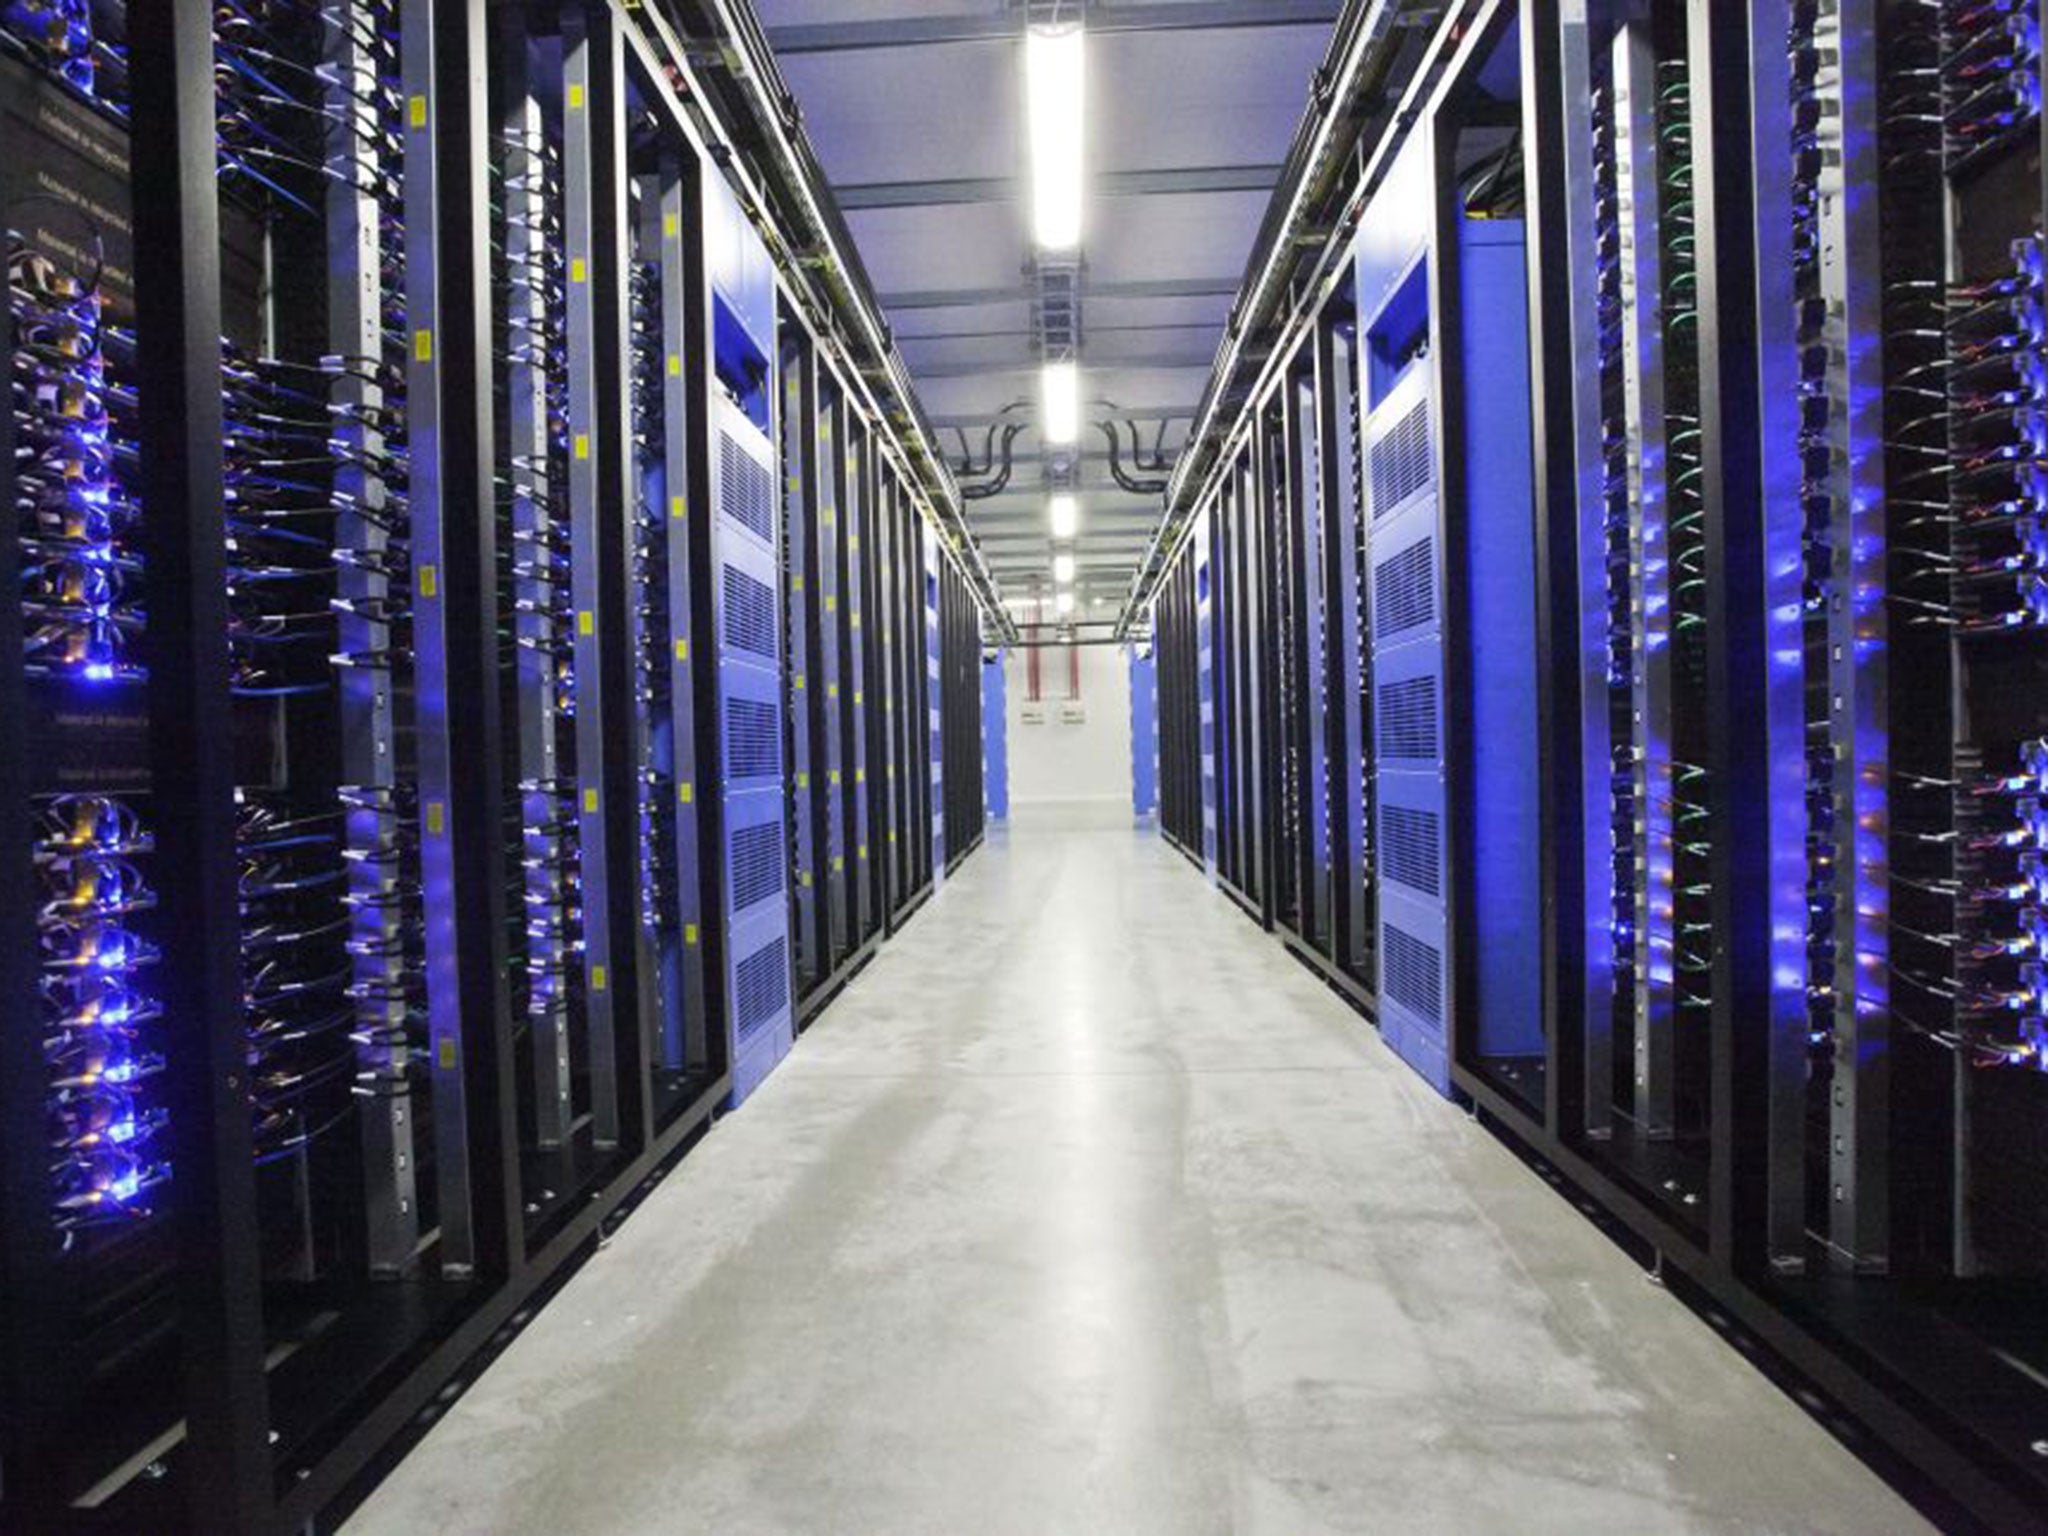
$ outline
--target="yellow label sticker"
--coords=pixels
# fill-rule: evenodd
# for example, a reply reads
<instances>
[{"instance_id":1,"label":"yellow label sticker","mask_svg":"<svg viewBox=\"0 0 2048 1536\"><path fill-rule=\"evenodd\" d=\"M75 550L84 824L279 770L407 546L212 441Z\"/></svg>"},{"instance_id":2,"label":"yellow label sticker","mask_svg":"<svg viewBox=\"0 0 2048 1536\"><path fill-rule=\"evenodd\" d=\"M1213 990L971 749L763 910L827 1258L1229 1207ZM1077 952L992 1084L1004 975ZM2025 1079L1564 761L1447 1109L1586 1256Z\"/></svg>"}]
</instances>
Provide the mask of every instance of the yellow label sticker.
<instances>
[{"instance_id":1,"label":"yellow label sticker","mask_svg":"<svg viewBox=\"0 0 2048 1536\"><path fill-rule=\"evenodd\" d=\"M809 785L809 776L807 772L799 772L797 775L797 785L799 789L806 789Z\"/></svg>"},{"instance_id":2,"label":"yellow label sticker","mask_svg":"<svg viewBox=\"0 0 2048 1536\"><path fill-rule=\"evenodd\" d=\"M860 630L862 626L862 622L860 614L856 612L851 616L850 623L851 628L856 631Z\"/></svg>"},{"instance_id":3,"label":"yellow label sticker","mask_svg":"<svg viewBox=\"0 0 2048 1536\"><path fill-rule=\"evenodd\" d=\"M800 691L804 691L806 687L806 679L804 674L796 674L793 681L795 690Z\"/></svg>"},{"instance_id":4,"label":"yellow label sticker","mask_svg":"<svg viewBox=\"0 0 2048 1536\"><path fill-rule=\"evenodd\" d=\"M587 460L589 456L589 440L586 434L577 434L574 439L574 455L579 460Z\"/></svg>"},{"instance_id":5,"label":"yellow label sticker","mask_svg":"<svg viewBox=\"0 0 2048 1536\"><path fill-rule=\"evenodd\" d=\"M679 216L674 213L664 214L663 225L664 234L672 238L679 235Z\"/></svg>"},{"instance_id":6,"label":"yellow label sticker","mask_svg":"<svg viewBox=\"0 0 2048 1536\"><path fill-rule=\"evenodd\" d=\"M428 105L426 95L416 94L409 99L409 122L413 128L424 128L428 123Z\"/></svg>"},{"instance_id":7,"label":"yellow label sticker","mask_svg":"<svg viewBox=\"0 0 2048 1536\"><path fill-rule=\"evenodd\" d=\"M844 868L844 861L843 856L835 856L832 865L834 872L843 872Z\"/></svg>"},{"instance_id":8,"label":"yellow label sticker","mask_svg":"<svg viewBox=\"0 0 2048 1536\"><path fill-rule=\"evenodd\" d=\"M800 885L805 888L809 888L812 884L812 875L807 871L801 873L800 878Z\"/></svg>"},{"instance_id":9,"label":"yellow label sticker","mask_svg":"<svg viewBox=\"0 0 2048 1536\"><path fill-rule=\"evenodd\" d=\"M415 360L421 363L431 363L433 354L432 335L430 329L417 329L414 338Z\"/></svg>"},{"instance_id":10,"label":"yellow label sticker","mask_svg":"<svg viewBox=\"0 0 2048 1536\"><path fill-rule=\"evenodd\" d=\"M856 784L865 784L865 768L856 770Z\"/></svg>"},{"instance_id":11,"label":"yellow label sticker","mask_svg":"<svg viewBox=\"0 0 2048 1536\"><path fill-rule=\"evenodd\" d=\"M679 377L681 373L681 360L678 354L669 354L667 361L667 370L670 377Z\"/></svg>"},{"instance_id":12,"label":"yellow label sticker","mask_svg":"<svg viewBox=\"0 0 2048 1536\"><path fill-rule=\"evenodd\" d=\"M864 861L869 858L869 852L868 845L864 843L858 847L858 858Z\"/></svg>"},{"instance_id":13,"label":"yellow label sticker","mask_svg":"<svg viewBox=\"0 0 2048 1536\"><path fill-rule=\"evenodd\" d=\"M579 110L583 107L584 95L584 88L582 84L573 82L567 85L567 106L570 111Z\"/></svg>"},{"instance_id":14,"label":"yellow label sticker","mask_svg":"<svg viewBox=\"0 0 2048 1536\"><path fill-rule=\"evenodd\" d=\"M570 264L570 275L572 283L582 283L586 281L587 271L586 261L582 256L573 257Z\"/></svg>"},{"instance_id":15,"label":"yellow label sticker","mask_svg":"<svg viewBox=\"0 0 2048 1536\"><path fill-rule=\"evenodd\" d=\"M457 1062L457 1049L455 1040L451 1037L444 1037L438 1043L438 1063L441 1070L450 1071L455 1069Z\"/></svg>"},{"instance_id":16,"label":"yellow label sticker","mask_svg":"<svg viewBox=\"0 0 2048 1536\"><path fill-rule=\"evenodd\" d=\"M831 613L836 611L836 596L828 594L825 599L824 607L827 613Z\"/></svg>"},{"instance_id":17,"label":"yellow label sticker","mask_svg":"<svg viewBox=\"0 0 2048 1536\"><path fill-rule=\"evenodd\" d=\"M594 615L588 610L578 612L578 634L585 636L594 635Z\"/></svg>"},{"instance_id":18,"label":"yellow label sticker","mask_svg":"<svg viewBox=\"0 0 2048 1536\"><path fill-rule=\"evenodd\" d=\"M426 830L430 836L442 836L445 828L445 804L439 801L430 801L425 808Z\"/></svg>"},{"instance_id":19,"label":"yellow label sticker","mask_svg":"<svg viewBox=\"0 0 2048 1536\"><path fill-rule=\"evenodd\" d=\"M801 592L804 590L804 580L803 575L799 574L792 577L791 585L794 592Z\"/></svg>"},{"instance_id":20,"label":"yellow label sticker","mask_svg":"<svg viewBox=\"0 0 2048 1536\"><path fill-rule=\"evenodd\" d=\"M599 791L594 788L586 788L583 793L583 805L585 812L594 813L598 811L600 803Z\"/></svg>"},{"instance_id":21,"label":"yellow label sticker","mask_svg":"<svg viewBox=\"0 0 2048 1536\"><path fill-rule=\"evenodd\" d=\"M695 946L698 942L698 925L694 923L687 923L684 929L684 934L686 945Z\"/></svg>"},{"instance_id":22,"label":"yellow label sticker","mask_svg":"<svg viewBox=\"0 0 2048 1536\"><path fill-rule=\"evenodd\" d=\"M832 770L830 774L830 781L833 786L837 787L842 783L840 771L836 770Z\"/></svg>"},{"instance_id":23,"label":"yellow label sticker","mask_svg":"<svg viewBox=\"0 0 2048 1536\"><path fill-rule=\"evenodd\" d=\"M836 700L839 695L839 686L836 682L828 685L828 700Z\"/></svg>"},{"instance_id":24,"label":"yellow label sticker","mask_svg":"<svg viewBox=\"0 0 2048 1536\"><path fill-rule=\"evenodd\" d=\"M671 498L670 513L672 520L684 520L686 513L686 501L682 495L676 495Z\"/></svg>"},{"instance_id":25,"label":"yellow label sticker","mask_svg":"<svg viewBox=\"0 0 2048 1536\"><path fill-rule=\"evenodd\" d=\"M591 968L590 979L590 984L592 992L602 992L606 990L608 981L607 967L603 965L595 965Z\"/></svg>"},{"instance_id":26,"label":"yellow label sticker","mask_svg":"<svg viewBox=\"0 0 2048 1536\"><path fill-rule=\"evenodd\" d=\"M431 599L436 597L438 588L437 569L434 565L426 564L419 567L418 580L420 594L423 598Z\"/></svg>"},{"instance_id":27,"label":"yellow label sticker","mask_svg":"<svg viewBox=\"0 0 2048 1536\"><path fill-rule=\"evenodd\" d=\"M675 658L678 663L688 663L688 639L677 639L674 648Z\"/></svg>"},{"instance_id":28,"label":"yellow label sticker","mask_svg":"<svg viewBox=\"0 0 2048 1536\"><path fill-rule=\"evenodd\" d=\"M683 781L678 785L679 803L686 805L692 804L694 799L694 787L691 781Z\"/></svg>"},{"instance_id":29,"label":"yellow label sticker","mask_svg":"<svg viewBox=\"0 0 2048 1536\"><path fill-rule=\"evenodd\" d=\"M864 704L864 692L857 689L854 694L854 703L859 706Z\"/></svg>"},{"instance_id":30,"label":"yellow label sticker","mask_svg":"<svg viewBox=\"0 0 2048 1536\"><path fill-rule=\"evenodd\" d=\"M888 840L891 844L895 844L898 839L896 831L892 829L889 834Z\"/></svg>"}]
</instances>

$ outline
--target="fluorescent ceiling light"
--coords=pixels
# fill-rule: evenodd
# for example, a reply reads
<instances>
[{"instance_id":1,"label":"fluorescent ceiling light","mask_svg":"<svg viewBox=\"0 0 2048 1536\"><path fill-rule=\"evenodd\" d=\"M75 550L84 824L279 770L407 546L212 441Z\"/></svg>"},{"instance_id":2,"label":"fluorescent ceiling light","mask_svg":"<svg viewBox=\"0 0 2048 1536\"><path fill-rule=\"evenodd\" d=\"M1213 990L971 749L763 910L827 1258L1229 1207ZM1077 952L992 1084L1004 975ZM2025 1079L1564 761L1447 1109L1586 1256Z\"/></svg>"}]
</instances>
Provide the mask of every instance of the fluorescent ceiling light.
<instances>
[{"instance_id":1,"label":"fluorescent ceiling light","mask_svg":"<svg viewBox=\"0 0 2048 1536\"><path fill-rule=\"evenodd\" d=\"M1074 594L1068 590L1063 590L1056 593L1055 604L1056 614L1063 617L1071 614L1074 607Z\"/></svg>"},{"instance_id":2,"label":"fluorescent ceiling light","mask_svg":"<svg viewBox=\"0 0 2048 1536\"><path fill-rule=\"evenodd\" d=\"M1085 33L1077 23L1054 30L1032 29L1026 36L1027 103L1033 204L1033 229L1036 245L1049 250L1071 250L1080 244L1082 222L1085 95Z\"/></svg>"},{"instance_id":3,"label":"fluorescent ceiling light","mask_svg":"<svg viewBox=\"0 0 2048 1536\"><path fill-rule=\"evenodd\" d=\"M1074 556L1065 552L1054 556L1053 563L1053 573L1056 584L1063 586L1070 584L1074 579L1076 564Z\"/></svg>"},{"instance_id":4,"label":"fluorescent ceiling light","mask_svg":"<svg viewBox=\"0 0 2048 1536\"><path fill-rule=\"evenodd\" d=\"M1078 500L1074 495L1061 493L1051 497L1049 505L1051 536L1057 539L1073 538L1076 534L1078 526Z\"/></svg>"},{"instance_id":5,"label":"fluorescent ceiling light","mask_svg":"<svg viewBox=\"0 0 2048 1536\"><path fill-rule=\"evenodd\" d=\"M1042 434L1046 443L1053 446L1067 446L1077 442L1079 431L1079 390L1078 365L1071 360L1044 364L1042 384L1043 406Z\"/></svg>"}]
</instances>

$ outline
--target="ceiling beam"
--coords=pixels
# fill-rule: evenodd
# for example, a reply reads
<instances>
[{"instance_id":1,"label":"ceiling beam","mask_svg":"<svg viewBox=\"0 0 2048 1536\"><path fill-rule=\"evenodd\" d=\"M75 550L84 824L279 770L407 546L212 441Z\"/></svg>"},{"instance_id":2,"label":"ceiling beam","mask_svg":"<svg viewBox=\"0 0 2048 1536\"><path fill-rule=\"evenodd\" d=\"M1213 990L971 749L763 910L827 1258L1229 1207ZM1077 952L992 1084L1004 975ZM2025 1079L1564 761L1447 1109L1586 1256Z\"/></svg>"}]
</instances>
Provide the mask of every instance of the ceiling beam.
<instances>
[{"instance_id":1,"label":"ceiling beam","mask_svg":"<svg viewBox=\"0 0 2048 1536\"><path fill-rule=\"evenodd\" d=\"M1198 407L1191 405L1140 405L1113 409L1095 402L1084 407L1089 421L1111 420L1155 423L1162 418L1185 420L1192 418ZM966 429L973 430L1014 419L1014 415L1004 415L996 411L932 416L928 420L935 430ZM1106 454L1091 455L1106 461Z\"/></svg>"},{"instance_id":2,"label":"ceiling beam","mask_svg":"<svg viewBox=\"0 0 2048 1536\"><path fill-rule=\"evenodd\" d=\"M1092 179L1091 190L1101 195L1119 197L1194 195L1217 193L1270 192L1283 172L1279 165L1249 165L1141 169L1101 173ZM1023 182L1013 176L838 184L832 192L843 211L962 205L1009 201L1021 197Z\"/></svg>"},{"instance_id":3,"label":"ceiling beam","mask_svg":"<svg viewBox=\"0 0 2048 1536\"><path fill-rule=\"evenodd\" d=\"M1184 370L1208 373L1216 361L1216 349L1212 347L1204 350L1166 350L1109 357L1084 356L1084 364L1093 374L1108 371L1165 371ZM911 371L918 381L982 377L994 378L1013 377L1036 378L1041 366L1033 360L1006 365L983 362L934 363L914 367Z\"/></svg>"},{"instance_id":4,"label":"ceiling beam","mask_svg":"<svg viewBox=\"0 0 2048 1536\"><path fill-rule=\"evenodd\" d=\"M1022 15L1014 13L941 17L891 17L868 21L798 24L767 28L769 44L777 56L940 45L1015 41L1023 29ZM1095 34L1210 29L1234 29L1334 24L1342 10L1342 0L1184 0L1180 3L1102 3L1088 7L1087 26Z\"/></svg>"},{"instance_id":5,"label":"ceiling beam","mask_svg":"<svg viewBox=\"0 0 2048 1536\"><path fill-rule=\"evenodd\" d=\"M1136 300L1209 297L1230 298L1238 292L1241 276L1096 283L1088 281L1084 273L1081 293L1087 300ZM890 311L993 305L1031 302L1033 292L1021 285L1014 288L911 290L881 296L881 304Z\"/></svg>"}]
</instances>

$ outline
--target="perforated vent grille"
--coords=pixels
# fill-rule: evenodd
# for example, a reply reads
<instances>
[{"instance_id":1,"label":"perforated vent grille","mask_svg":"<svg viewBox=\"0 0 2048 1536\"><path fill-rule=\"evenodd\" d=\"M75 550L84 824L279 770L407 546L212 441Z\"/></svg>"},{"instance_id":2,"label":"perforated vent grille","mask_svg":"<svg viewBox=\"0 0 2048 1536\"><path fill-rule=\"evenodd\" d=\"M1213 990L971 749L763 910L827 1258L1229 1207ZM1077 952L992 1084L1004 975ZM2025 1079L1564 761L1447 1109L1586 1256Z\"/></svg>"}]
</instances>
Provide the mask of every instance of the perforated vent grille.
<instances>
[{"instance_id":1,"label":"perforated vent grille","mask_svg":"<svg viewBox=\"0 0 2048 1536\"><path fill-rule=\"evenodd\" d=\"M1380 865L1388 877L1432 897L1440 896L1440 819L1434 811L1407 807L1382 805Z\"/></svg>"},{"instance_id":2,"label":"perforated vent grille","mask_svg":"<svg viewBox=\"0 0 2048 1536\"><path fill-rule=\"evenodd\" d=\"M786 943L783 936L778 937L738 963L735 976L734 1017L736 1035L742 1043L779 1015L787 1004L788 988Z\"/></svg>"},{"instance_id":3,"label":"perforated vent grille","mask_svg":"<svg viewBox=\"0 0 2048 1536\"><path fill-rule=\"evenodd\" d=\"M769 472L748 455L731 436L720 434L720 510L725 516L749 529L765 540L772 540L774 524L771 477Z\"/></svg>"},{"instance_id":4,"label":"perforated vent grille","mask_svg":"<svg viewBox=\"0 0 2048 1536\"><path fill-rule=\"evenodd\" d=\"M1384 684L1378 689L1378 718L1381 755L1388 758L1434 761L1439 757L1439 727L1436 685L1432 677L1420 677Z\"/></svg>"},{"instance_id":5,"label":"perforated vent grille","mask_svg":"<svg viewBox=\"0 0 2048 1536\"><path fill-rule=\"evenodd\" d=\"M1442 996L1441 957L1437 948L1390 923L1384 927L1384 951L1382 961L1382 987L1387 997L1433 1025L1441 1026Z\"/></svg>"},{"instance_id":6,"label":"perforated vent grille","mask_svg":"<svg viewBox=\"0 0 2048 1536\"><path fill-rule=\"evenodd\" d=\"M784 888L783 842L780 824L771 822L740 829L731 838L731 873L732 897L736 911L742 911L761 901L780 894Z\"/></svg>"},{"instance_id":7,"label":"perforated vent grille","mask_svg":"<svg viewBox=\"0 0 2048 1536\"><path fill-rule=\"evenodd\" d=\"M736 698L725 701L727 772L734 779L780 776L781 752L778 712L774 706L754 700Z\"/></svg>"},{"instance_id":8,"label":"perforated vent grille","mask_svg":"<svg viewBox=\"0 0 2048 1536\"><path fill-rule=\"evenodd\" d=\"M772 589L754 577L730 565L722 567L724 642L729 647L772 659L776 656L775 599Z\"/></svg>"},{"instance_id":9,"label":"perforated vent grille","mask_svg":"<svg viewBox=\"0 0 2048 1536\"><path fill-rule=\"evenodd\" d=\"M1424 538L1388 558L1374 572L1374 625L1377 638L1384 639L1433 622L1436 617L1433 539Z\"/></svg>"},{"instance_id":10,"label":"perforated vent grille","mask_svg":"<svg viewBox=\"0 0 2048 1536\"><path fill-rule=\"evenodd\" d=\"M1390 432L1375 441L1371 456L1373 512L1376 521L1396 509L1400 503L1429 484L1433 478L1432 451L1427 400L1419 401Z\"/></svg>"}]
</instances>

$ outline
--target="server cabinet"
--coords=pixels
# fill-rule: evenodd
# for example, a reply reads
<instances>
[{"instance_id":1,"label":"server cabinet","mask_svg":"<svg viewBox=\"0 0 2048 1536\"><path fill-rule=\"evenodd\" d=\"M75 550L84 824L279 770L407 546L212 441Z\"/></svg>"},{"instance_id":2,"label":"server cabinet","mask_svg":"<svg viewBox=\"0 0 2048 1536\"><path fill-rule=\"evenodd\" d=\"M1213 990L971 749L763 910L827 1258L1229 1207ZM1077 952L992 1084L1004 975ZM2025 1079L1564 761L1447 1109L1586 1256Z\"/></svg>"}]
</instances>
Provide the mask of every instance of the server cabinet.
<instances>
[{"instance_id":1,"label":"server cabinet","mask_svg":"<svg viewBox=\"0 0 2048 1536\"><path fill-rule=\"evenodd\" d=\"M981 666L981 713L986 815L992 821L1007 821L1009 816L1007 722L1007 687L1004 650L998 648L985 653Z\"/></svg>"},{"instance_id":2,"label":"server cabinet","mask_svg":"<svg viewBox=\"0 0 2048 1536\"><path fill-rule=\"evenodd\" d=\"M1134 817L1141 821L1157 814L1158 729L1156 669L1152 655L1133 646L1128 653L1133 774L1132 795ZM993 795L990 812L995 815Z\"/></svg>"},{"instance_id":3,"label":"server cabinet","mask_svg":"<svg viewBox=\"0 0 2048 1536\"><path fill-rule=\"evenodd\" d=\"M822 747L823 637L813 612L819 581L815 534L818 511L818 383L813 352L798 328L785 320L781 363L782 505L781 544L784 647L788 657L784 709L788 794L791 926L797 990L807 994L821 984L832 968L825 928L828 918L820 871L825 852Z\"/></svg>"},{"instance_id":4,"label":"server cabinet","mask_svg":"<svg viewBox=\"0 0 2048 1536\"><path fill-rule=\"evenodd\" d=\"M711 466L711 559L719 573L712 600L717 623L718 737L723 770L722 797L727 1019L735 1099L744 1098L787 1051L794 1039L785 849L788 843L785 779L780 574L781 498L776 496L777 361L776 296L766 251L723 184L708 182L704 210L712 327Z\"/></svg>"}]
</instances>

